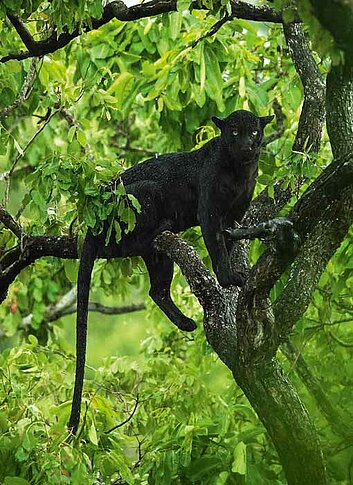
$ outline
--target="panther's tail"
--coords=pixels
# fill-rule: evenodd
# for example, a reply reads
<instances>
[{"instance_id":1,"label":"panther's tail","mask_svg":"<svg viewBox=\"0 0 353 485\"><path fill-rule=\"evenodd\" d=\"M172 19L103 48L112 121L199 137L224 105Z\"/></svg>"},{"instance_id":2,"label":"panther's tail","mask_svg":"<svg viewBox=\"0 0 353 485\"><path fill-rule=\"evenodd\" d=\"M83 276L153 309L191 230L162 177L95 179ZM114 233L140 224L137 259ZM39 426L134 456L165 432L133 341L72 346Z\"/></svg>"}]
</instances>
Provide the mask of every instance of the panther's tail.
<instances>
[{"instance_id":1,"label":"panther's tail","mask_svg":"<svg viewBox=\"0 0 353 485\"><path fill-rule=\"evenodd\" d=\"M98 249L98 245L97 240L92 233L88 231L83 244L80 258L80 262L78 275L77 298L76 342L76 365L75 384L70 417L68 426L71 432L75 434L78 428L80 419L80 412L86 354L87 329L88 305L91 276Z\"/></svg>"}]
</instances>

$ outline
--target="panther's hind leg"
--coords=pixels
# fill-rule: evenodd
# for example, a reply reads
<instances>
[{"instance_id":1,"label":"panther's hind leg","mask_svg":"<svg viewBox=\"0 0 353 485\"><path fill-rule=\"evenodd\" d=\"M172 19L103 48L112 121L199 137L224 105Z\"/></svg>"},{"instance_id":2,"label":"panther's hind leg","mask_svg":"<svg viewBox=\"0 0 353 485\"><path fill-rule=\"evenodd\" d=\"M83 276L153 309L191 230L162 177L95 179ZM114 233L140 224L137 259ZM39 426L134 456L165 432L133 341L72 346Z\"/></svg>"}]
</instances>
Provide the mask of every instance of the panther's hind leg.
<instances>
[{"instance_id":1,"label":"panther's hind leg","mask_svg":"<svg viewBox=\"0 0 353 485\"><path fill-rule=\"evenodd\" d=\"M180 329L186 331L192 331L196 329L196 325L194 321L183 314L177 307L172 300L170 294L170 287L173 276L173 262L165 255L159 253L151 249L150 253L142 255L144 260L150 277L150 290L149 294L154 301L172 322Z\"/></svg>"}]
</instances>

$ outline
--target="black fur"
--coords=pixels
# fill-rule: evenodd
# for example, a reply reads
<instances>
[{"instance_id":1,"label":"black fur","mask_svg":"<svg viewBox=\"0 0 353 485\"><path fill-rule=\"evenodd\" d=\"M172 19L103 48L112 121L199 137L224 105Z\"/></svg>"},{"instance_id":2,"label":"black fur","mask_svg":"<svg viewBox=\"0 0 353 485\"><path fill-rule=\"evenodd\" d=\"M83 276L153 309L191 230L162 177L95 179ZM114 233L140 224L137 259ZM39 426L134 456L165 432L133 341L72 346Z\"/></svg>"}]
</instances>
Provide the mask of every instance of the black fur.
<instances>
[{"instance_id":1,"label":"black fur","mask_svg":"<svg viewBox=\"0 0 353 485\"><path fill-rule=\"evenodd\" d=\"M150 296L174 324L182 330L191 331L196 328L194 321L184 315L174 304L170 295L170 287L173 275L173 262L165 255L157 252L153 247L153 240L156 235L167 229L177 233L193 226L200 225L205 242L212 261L213 269L221 286L243 285L243 275L232 271L229 261L230 243L224 239L223 230L242 220L252 198L258 170L258 161L264 127L273 120L273 116L259 117L247 111L239 110L224 119L213 118L214 123L221 129L221 135L211 140L198 150L191 152L164 154L148 160L129 169L121 177L127 193L132 194L139 200L142 208L133 231L124 235L117 247L117 256L143 256L150 278ZM95 236L88 230L82 250L78 282L77 329L77 362L75 388L72 411L69 426L75 432L78 427L85 358L87 313L90 277L99 245L104 243L105 235ZM116 244L112 241L108 244Z\"/></svg>"}]
</instances>

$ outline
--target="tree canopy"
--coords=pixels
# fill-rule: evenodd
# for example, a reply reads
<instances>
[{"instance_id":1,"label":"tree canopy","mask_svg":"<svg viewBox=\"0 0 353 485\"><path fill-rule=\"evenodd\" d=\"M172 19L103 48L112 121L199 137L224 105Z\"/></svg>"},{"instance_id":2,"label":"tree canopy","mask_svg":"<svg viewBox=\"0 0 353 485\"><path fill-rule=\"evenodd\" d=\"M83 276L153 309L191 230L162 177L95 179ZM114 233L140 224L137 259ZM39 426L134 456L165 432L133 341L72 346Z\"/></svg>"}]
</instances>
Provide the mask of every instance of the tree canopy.
<instances>
[{"instance_id":1,"label":"tree canopy","mask_svg":"<svg viewBox=\"0 0 353 485\"><path fill-rule=\"evenodd\" d=\"M0 292L3 302L0 311L0 481L7 485L77 483L180 484L350 483L352 475L350 420L352 368L352 231L353 133L352 6L343 0L335 2L308 0L266 2L158 0L127 6L121 0L110 2L78 0L74 2L3 0L0 5ZM124 169L156 154L195 149L217 134L211 116L225 116L237 109L247 109L263 116L274 112L276 119L264 140L254 200L246 216L232 264L248 268L248 279L244 288L221 289L210 271L210 261L198 228L189 229L181 237L166 233L158 237L155 245L178 263L173 285L173 299L200 324L193 337L179 333L147 299L148 282L145 269L138 258L116 259L109 245L101 249L93 277L92 323L89 332L95 347L109 348L108 341L119 341L95 367L88 366L81 427L75 439L67 431L74 372L74 356L63 330L74 324L71 315L75 310L77 269L81 240L88 227L98 232L107 218L120 235L119 219L132 231L136 215L123 203L127 195L118 178ZM124 315L129 324L108 325L102 332L102 314ZM291 229L266 224L279 217L287 217ZM128 337L134 348L133 356L124 355L124 342ZM265 236L255 239L253 229L264 223ZM115 179L113 200L104 187Z\"/></svg>"}]
</instances>

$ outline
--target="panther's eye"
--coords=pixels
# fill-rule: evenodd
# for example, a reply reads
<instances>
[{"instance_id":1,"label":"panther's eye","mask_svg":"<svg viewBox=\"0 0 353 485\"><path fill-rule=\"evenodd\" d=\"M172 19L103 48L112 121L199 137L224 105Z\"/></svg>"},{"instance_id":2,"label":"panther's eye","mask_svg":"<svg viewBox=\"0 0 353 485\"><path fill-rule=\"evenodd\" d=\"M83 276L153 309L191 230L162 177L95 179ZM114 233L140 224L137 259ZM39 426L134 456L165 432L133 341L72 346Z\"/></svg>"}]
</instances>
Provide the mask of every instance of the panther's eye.
<instances>
[{"instance_id":1,"label":"panther's eye","mask_svg":"<svg viewBox=\"0 0 353 485\"><path fill-rule=\"evenodd\" d=\"M237 136L238 135L238 131L236 130L234 130L233 133L234 136Z\"/></svg>"},{"instance_id":2,"label":"panther's eye","mask_svg":"<svg viewBox=\"0 0 353 485\"><path fill-rule=\"evenodd\" d=\"M258 134L258 130L254 130L252 133L252 135L256 136Z\"/></svg>"}]
</instances>

